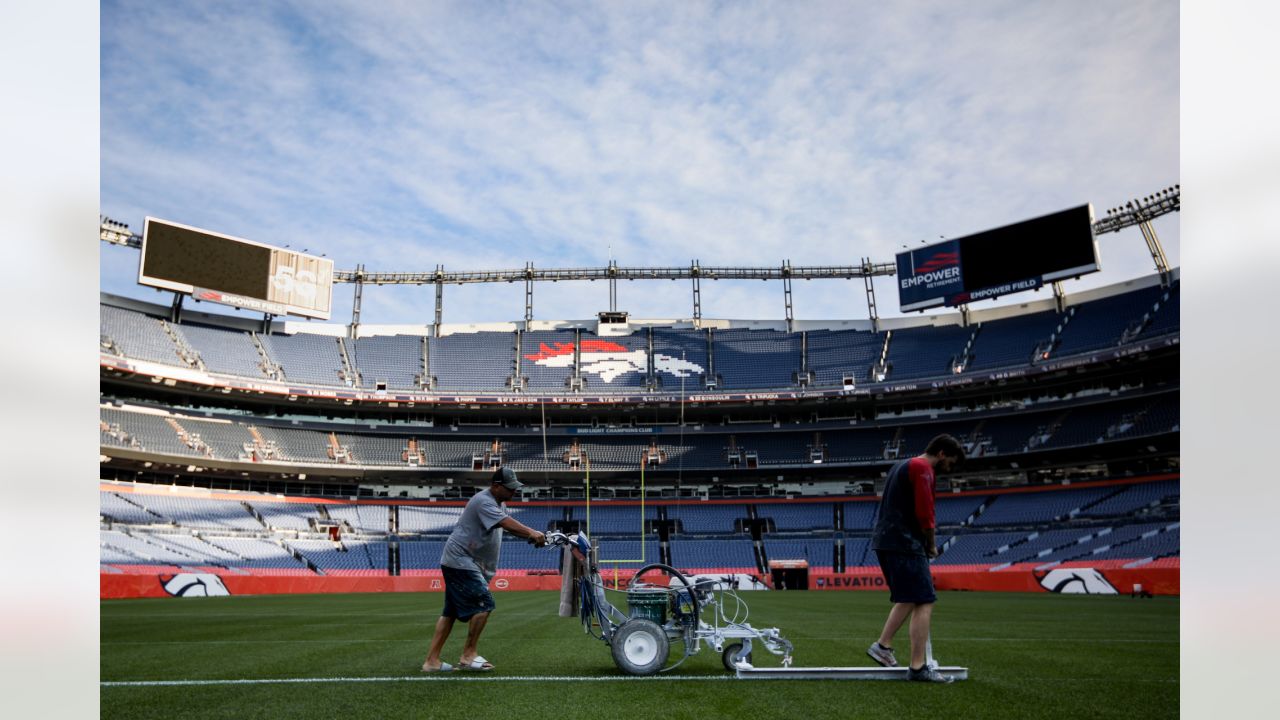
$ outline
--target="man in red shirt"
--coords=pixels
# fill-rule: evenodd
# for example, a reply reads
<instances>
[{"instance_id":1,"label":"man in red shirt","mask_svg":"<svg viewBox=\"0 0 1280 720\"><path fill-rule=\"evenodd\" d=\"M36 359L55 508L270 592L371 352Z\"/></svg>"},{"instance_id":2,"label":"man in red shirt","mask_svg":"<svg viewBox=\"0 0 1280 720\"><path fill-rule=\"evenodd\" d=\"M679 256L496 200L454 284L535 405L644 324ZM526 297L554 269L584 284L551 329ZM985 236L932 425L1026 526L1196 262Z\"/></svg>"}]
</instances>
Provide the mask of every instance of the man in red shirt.
<instances>
[{"instance_id":1,"label":"man in red shirt","mask_svg":"<svg viewBox=\"0 0 1280 720\"><path fill-rule=\"evenodd\" d=\"M925 665L925 648L929 635L932 612L936 597L928 562L939 555L935 540L935 515L934 511L935 473L949 473L965 456L963 448L953 436L942 434L931 440L923 454L897 463L888 474L871 543L889 588L892 607L878 642L872 644L866 653L885 667L897 667L892 646L892 639L909 616L911 653L909 680L946 683L953 681Z\"/></svg>"}]
</instances>

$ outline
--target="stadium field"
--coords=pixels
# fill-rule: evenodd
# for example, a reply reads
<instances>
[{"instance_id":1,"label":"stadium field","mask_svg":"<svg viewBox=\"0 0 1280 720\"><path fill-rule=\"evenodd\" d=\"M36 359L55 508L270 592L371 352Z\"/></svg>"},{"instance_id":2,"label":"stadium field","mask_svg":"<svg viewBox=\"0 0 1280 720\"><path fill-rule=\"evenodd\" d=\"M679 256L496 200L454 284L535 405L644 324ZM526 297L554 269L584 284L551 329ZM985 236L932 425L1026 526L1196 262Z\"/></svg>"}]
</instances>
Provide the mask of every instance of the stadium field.
<instances>
[{"instance_id":1,"label":"stadium field","mask_svg":"<svg viewBox=\"0 0 1280 720\"><path fill-rule=\"evenodd\" d=\"M158 718L520 718L737 718L1174 717L1179 709L1179 599L984 593L942 593L934 618L935 650L944 663L970 667L970 679L945 686L883 681L735 680L722 668L718 654L707 647L670 673L646 679L626 678L615 668L605 644L584 634L578 619L557 617L558 596L548 592L502 593L481 643L481 653L496 665L496 672L423 675L419 670L442 599L440 594L305 595L106 601L101 602L101 717ZM870 666L863 650L876 636L888 607L886 592L761 592L744 594L755 627L778 627L796 646L795 666ZM465 628L456 626L443 657L456 661ZM768 668L781 663L757 646L754 664ZM899 660L906 659L906 628L898 637Z\"/></svg>"}]
</instances>

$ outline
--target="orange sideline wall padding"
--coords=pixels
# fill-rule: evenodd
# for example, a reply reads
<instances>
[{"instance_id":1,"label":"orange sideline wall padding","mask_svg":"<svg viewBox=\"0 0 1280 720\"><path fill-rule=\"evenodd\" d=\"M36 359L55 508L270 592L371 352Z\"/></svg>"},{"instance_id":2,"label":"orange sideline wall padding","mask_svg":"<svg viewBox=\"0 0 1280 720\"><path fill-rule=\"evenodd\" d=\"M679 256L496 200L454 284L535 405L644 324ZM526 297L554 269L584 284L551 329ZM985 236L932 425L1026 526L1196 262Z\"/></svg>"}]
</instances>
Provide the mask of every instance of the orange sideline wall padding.
<instances>
[{"instance_id":1,"label":"orange sideline wall padding","mask_svg":"<svg viewBox=\"0 0 1280 720\"><path fill-rule=\"evenodd\" d=\"M324 593L443 592L443 580L440 576L390 577L347 576L343 577L323 576L251 576L223 574L219 576L230 595L307 594ZM107 599L156 597L170 597L163 585L172 575L102 574L100 576L100 598ZM560 590L560 577L556 575L533 576L499 576L489 585L493 591L527 590Z\"/></svg>"},{"instance_id":2,"label":"orange sideline wall padding","mask_svg":"<svg viewBox=\"0 0 1280 720\"><path fill-rule=\"evenodd\" d=\"M439 576L344 576L253 576L237 574L218 575L230 595L413 592L443 592L443 579ZM938 590L1022 592L1050 592L1040 583L1047 573L1029 569L1008 569L992 572L980 566L965 566L961 569L934 568L934 581ZM1145 591L1159 595L1180 595L1180 569L1176 567L1107 568L1059 567L1056 582L1097 574L1120 594L1131 594L1139 583ZM174 575L155 575L100 573L100 598L107 599L170 597L164 586ZM826 572L809 573L809 589L817 591L846 590L869 590L886 591L887 587L878 568L861 567L842 574ZM560 590L559 575L500 575L491 582L493 591ZM617 582L624 587L630 575L620 575ZM611 573L605 579L607 585L613 587L614 579Z\"/></svg>"},{"instance_id":3,"label":"orange sideline wall padding","mask_svg":"<svg viewBox=\"0 0 1280 720\"><path fill-rule=\"evenodd\" d=\"M1039 581L1047 573L1030 570L1005 570L992 572L983 569L950 570L943 568L933 568L934 587L940 591L953 590L1015 592L1049 592ZM1180 567L1154 567L1150 568L1110 568L1097 570L1119 594L1133 593L1135 584L1140 584L1145 591L1159 595L1180 595ZM809 590L888 590L879 568L860 567L843 574L825 573L809 573ZM1062 571L1083 571L1091 568L1068 568Z\"/></svg>"}]
</instances>

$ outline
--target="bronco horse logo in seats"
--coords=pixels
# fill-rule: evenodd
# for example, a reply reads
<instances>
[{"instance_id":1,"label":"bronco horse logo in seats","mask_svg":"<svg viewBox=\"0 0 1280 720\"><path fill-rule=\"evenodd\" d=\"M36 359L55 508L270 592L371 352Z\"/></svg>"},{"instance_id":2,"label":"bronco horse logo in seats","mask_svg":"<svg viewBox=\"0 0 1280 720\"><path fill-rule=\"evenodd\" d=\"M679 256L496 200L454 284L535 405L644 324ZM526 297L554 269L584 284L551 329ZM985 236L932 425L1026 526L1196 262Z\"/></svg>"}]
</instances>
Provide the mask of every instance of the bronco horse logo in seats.
<instances>
[{"instance_id":1,"label":"bronco horse logo in seats","mask_svg":"<svg viewBox=\"0 0 1280 720\"><path fill-rule=\"evenodd\" d=\"M628 372L647 373L647 351L643 349L631 350L617 343L601 340L582 340L579 354L581 372L598 375L606 384L618 377ZM574 361L574 342L553 343L553 348L542 342L537 353L523 356L528 360L542 367L553 368L571 368ZM653 357L655 371L668 373L678 377L685 377L704 372L704 367L691 362L656 352Z\"/></svg>"}]
</instances>

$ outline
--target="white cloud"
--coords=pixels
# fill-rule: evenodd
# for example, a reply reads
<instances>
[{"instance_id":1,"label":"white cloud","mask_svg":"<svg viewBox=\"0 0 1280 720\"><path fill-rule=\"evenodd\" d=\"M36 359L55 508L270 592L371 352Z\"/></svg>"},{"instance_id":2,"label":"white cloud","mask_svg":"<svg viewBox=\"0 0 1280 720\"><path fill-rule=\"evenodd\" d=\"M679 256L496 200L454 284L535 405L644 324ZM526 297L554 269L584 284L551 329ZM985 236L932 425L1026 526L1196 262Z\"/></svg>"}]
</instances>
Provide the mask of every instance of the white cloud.
<instances>
[{"instance_id":1,"label":"white cloud","mask_svg":"<svg viewBox=\"0 0 1280 720\"><path fill-rule=\"evenodd\" d=\"M903 243L964 234L1092 200L1098 209L1178 181L1177 6L1153 2L1114 7L1016 3L982 7L896 4L875 9L846 3L612 4L561 6L521 3L500 14L494 5L293 3L215 8L108 2L103 8L103 208L138 226L146 213L282 244L292 237L337 259L338 266L388 270L463 269L602 265L612 253L624 265L707 265L848 264L867 256L887 262ZM801 317L865 316L860 282L807 286ZM732 310L759 317L782 317L780 286L760 292L723 292ZM1104 274L1088 282L1114 282L1147 272L1141 257L1108 263L1106 246L1121 242L1142 249L1137 230L1104 240ZM515 319L522 307L488 306L482 298L450 312L457 320ZM582 316L583 301L555 291L537 316ZM678 307L677 293L646 289L629 310L656 316L641 305ZM897 305L890 285L877 283L882 315ZM1159 228L1175 261L1178 241L1176 221ZM370 319L376 287L366 294L366 321L395 322L397 317ZM722 293L714 283L703 283L704 298Z\"/></svg>"}]
</instances>

